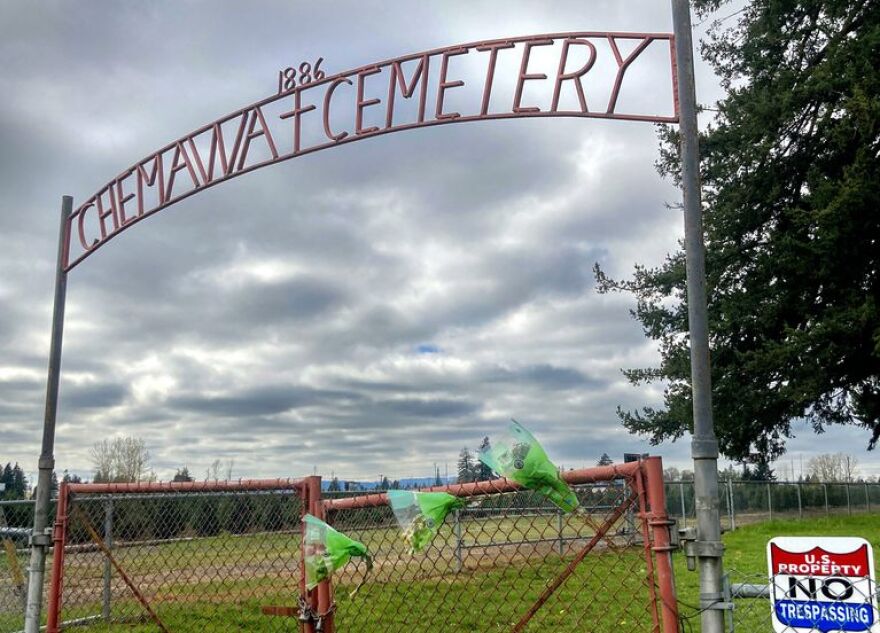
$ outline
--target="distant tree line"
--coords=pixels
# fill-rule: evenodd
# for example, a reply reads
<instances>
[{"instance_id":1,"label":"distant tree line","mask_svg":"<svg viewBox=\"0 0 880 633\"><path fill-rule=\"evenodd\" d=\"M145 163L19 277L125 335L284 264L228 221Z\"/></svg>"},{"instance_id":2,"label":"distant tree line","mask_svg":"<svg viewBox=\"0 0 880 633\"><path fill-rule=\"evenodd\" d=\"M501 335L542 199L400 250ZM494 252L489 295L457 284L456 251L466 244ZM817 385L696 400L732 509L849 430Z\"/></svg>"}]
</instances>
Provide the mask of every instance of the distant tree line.
<instances>
[{"instance_id":1,"label":"distant tree line","mask_svg":"<svg viewBox=\"0 0 880 633\"><path fill-rule=\"evenodd\" d=\"M15 464L7 463L2 469L0 473L0 484L3 484L5 489L0 493L0 499L8 500L25 499L28 491L28 482L24 471L17 462Z\"/></svg>"}]
</instances>

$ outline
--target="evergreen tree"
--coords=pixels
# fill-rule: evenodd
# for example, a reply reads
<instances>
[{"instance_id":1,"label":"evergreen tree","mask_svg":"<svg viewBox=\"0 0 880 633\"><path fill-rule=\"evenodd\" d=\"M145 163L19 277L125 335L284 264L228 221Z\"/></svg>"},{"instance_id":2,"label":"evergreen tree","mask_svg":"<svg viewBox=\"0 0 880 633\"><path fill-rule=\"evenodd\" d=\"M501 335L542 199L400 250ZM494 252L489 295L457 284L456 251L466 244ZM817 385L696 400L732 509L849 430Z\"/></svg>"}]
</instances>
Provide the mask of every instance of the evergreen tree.
<instances>
[{"instance_id":1,"label":"evergreen tree","mask_svg":"<svg viewBox=\"0 0 880 633\"><path fill-rule=\"evenodd\" d=\"M7 463L0 473L0 483L2 483L4 489L2 493L2 499L16 499L13 486L14 478L11 463Z\"/></svg>"},{"instance_id":2,"label":"evergreen tree","mask_svg":"<svg viewBox=\"0 0 880 633\"><path fill-rule=\"evenodd\" d=\"M191 482L195 480L190 474L187 467L185 465L182 469L178 469L173 477L172 481L177 482Z\"/></svg>"},{"instance_id":3,"label":"evergreen tree","mask_svg":"<svg viewBox=\"0 0 880 633\"><path fill-rule=\"evenodd\" d=\"M16 499L26 499L28 483L24 471L17 462L13 465L12 474L12 489ZM53 473L54 490L57 490L57 478L55 478Z\"/></svg>"},{"instance_id":4,"label":"evergreen tree","mask_svg":"<svg viewBox=\"0 0 880 633\"><path fill-rule=\"evenodd\" d=\"M335 476L333 476L330 482L328 487L328 491L333 492L337 492L341 490L339 479Z\"/></svg>"},{"instance_id":5,"label":"evergreen tree","mask_svg":"<svg viewBox=\"0 0 880 633\"><path fill-rule=\"evenodd\" d=\"M458 475L457 479L458 483L465 483L474 481L474 464L473 457L469 449L463 447L460 453L458 461Z\"/></svg>"},{"instance_id":6,"label":"evergreen tree","mask_svg":"<svg viewBox=\"0 0 880 633\"><path fill-rule=\"evenodd\" d=\"M832 424L852 424L866 429L869 449L880 439L880 185L880 14L876 3L859 0L752 0L713 27L701 50L721 78L728 95L717 104L713 122L701 138L707 283L715 426L723 454L741 460L758 451L770 460L782 454L793 423L806 418L817 433ZM677 251L655 268L637 265L632 281L612 281L595 266L599 291L620 290L632 293L638 301L634 313L649 337L659 342L660 366L625 371L633 385L661 381L667 384L663 407L618 412L627 429L647 435L654 443L678 438L693 428L684 252ZM678 180L677 130L665 129L660 170ZM731 0L693 0L700 19L721 8L730 11Z\"/></svg>"},{"instance_id":7,"label":"evergreen tree","mask_svg":"<svg viewBox=\"0 0 880 633\"><path fill-rule=\"evenodd\" d=\"M477 481L485 481L493 478L493 474L491 468L478 459L476 460ZM490 449L491 445L488 436L483 438L483 439L479 447L479 453Z\"/></svg>"},{"instance_id":8,"label":"evergreen tree","mask_svg":"<svg viewBox=\"0 0 880 633\"><path fill-rule=\"evenodd\" d=\"M63 472L62 483L71 483L75 484L83 482L82 478L78 475L69 473L66 469Z\"/></svg>"},{"instance_id":9,"label":"evergreen tree","mask_svg":"<svg viewBox=\"0 0 880 633\"><path fill-rule=\"evenodd\" d=\"M597 463L598 466L605 466L610 465L614 462L607 453L603 453Z\"/></svg>"},{"instance_id":10,"label":"evergreen tree","mask_svg":"<svg viewBox=\"0 0 880 633\"><path fill-rule=\"evenodd\" d=\"M762 458L758 458L751 469L747 464L744 464L743 469L742 479L752 481L770 481L775 480L775 474L768 461Z\"/></svg>"}]
</instances>

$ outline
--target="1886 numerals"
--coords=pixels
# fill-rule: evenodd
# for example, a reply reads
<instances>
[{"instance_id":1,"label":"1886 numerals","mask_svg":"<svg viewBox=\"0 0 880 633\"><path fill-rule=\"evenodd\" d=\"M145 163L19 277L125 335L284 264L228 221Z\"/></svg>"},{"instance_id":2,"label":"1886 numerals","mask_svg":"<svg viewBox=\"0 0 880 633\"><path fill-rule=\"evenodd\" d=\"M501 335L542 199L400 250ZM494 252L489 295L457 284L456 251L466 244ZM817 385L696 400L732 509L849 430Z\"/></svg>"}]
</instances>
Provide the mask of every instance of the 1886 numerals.
<instances>
[{"instance_id":1,"label":"1886 numerals","mask_svg":"<svg viewBox=\"0 0 880 633\"><path fill-rule=\"evenodd\" d=\"M278 71L278 94L292 90L298 86L306 85L324 78L325 74L320 67L324 60L321 56L314 64L307 62L302 62L298 67L288 67Z\"/></svg>"}]
</instances>

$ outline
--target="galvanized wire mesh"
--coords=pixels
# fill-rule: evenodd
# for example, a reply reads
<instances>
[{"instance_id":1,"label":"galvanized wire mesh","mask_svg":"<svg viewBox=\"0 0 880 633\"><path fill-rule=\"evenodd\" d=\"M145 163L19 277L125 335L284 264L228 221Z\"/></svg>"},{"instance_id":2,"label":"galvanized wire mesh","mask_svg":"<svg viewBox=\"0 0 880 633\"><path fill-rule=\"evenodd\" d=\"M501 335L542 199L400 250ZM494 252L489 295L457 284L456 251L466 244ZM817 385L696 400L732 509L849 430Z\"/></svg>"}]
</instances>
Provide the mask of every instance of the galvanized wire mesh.
<instances>
[{"instance_id":1,"label":"galvanized wire mesh","mask_svg":"<svg viewBox=\"0 0 880 633\"><path fill-rule=\"evenodd\" d=\"M87 628L77 630L174 631L290 631L290 622L261 613L262 605L295 604L300 590L300 556L302 500L294 489L242 490L222 492L174 492L151 494L70 494L60 614L63 628L75 623Z\"/></svg>"},{"instance_id":2,"label":"galvanized wire mesh","mask_svg":"<svg viewBox=\"0 0 880 633\"><path fill-rule=\"evenodd\" d=\"M723 530L732 530L745 525L773 519L808 519L820 516L851 515L876 512L880 507L880 483L868 482L833 482L739 481L720 480L718 501ZM667 506L670 516L677 517L680 526L696 525L694 482L690 481L669 481L665 483Z\"/></svg>"},{"instance_id":3,"label":"galvanized wire mesh","mask_svg":"<svg viewBox=\"0 0 880 633\"><path fill-rule=\"evenodd\" d=\"M487 631L509 631L531 611L540 595L595 536L599 540L589 555L526 624L525 631L643 632L657 630L656 589L649 559L651 554L638 497L630 482L623 480L575 487L584 512L564 515L534 492L525 491L470 497L468 506L448 517L427 551L411 554L388 505L329 511L327 519L336 528L366 544L375 562L368 581L352 600L347 594L365 574L365 564L355 562L334 576L335 626L340 632ZM619 510L632 502L632 512Z\"/></svg>"},{"instance_id":4,"label":"galvanized wire mesh","mask_svg":"<svg viewBox=\"0 0 880 633\"><path fill-rule=\"evenodd\" d=\"M31 502L7 501L0 503L0 633L10 633L22 630L24 625L24 608L26 593L28 552L27 545L33 513Z\"/></svg>"}]
</instances>

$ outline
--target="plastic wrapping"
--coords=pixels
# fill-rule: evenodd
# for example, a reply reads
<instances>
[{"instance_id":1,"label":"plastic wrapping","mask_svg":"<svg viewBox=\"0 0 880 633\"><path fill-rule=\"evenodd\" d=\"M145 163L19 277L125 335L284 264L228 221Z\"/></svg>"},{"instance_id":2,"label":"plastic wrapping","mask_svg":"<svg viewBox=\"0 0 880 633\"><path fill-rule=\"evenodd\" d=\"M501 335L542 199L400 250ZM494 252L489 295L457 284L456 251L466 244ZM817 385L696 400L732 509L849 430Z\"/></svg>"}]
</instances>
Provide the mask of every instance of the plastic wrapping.
<instances>
[{"instance_id":1,"label":"plastic wrapping","mask_svg":"<svg viewBox=\"0 0 880 633\"><path fill-rule=\"evenodd\" d=\"M328 579L332 573L345 565L353 556L365 558L368 572L372 568L372 563L365 545L344 535L314 516L308 514L303 517L305 524L305 556L306 585L309 590L314 588L321 582Z\"/></svg>"},{"instance_id":2,"label":"plastic wrapping","mask_svg":"<svg viewBox=\"0 0 880 633\"><path fill-rule=\"evenodd\" d=\"M420 552L431 543L449 512L465 505L464 501L445 492L420 492L397 490L389 490L387 494L391 507L403 533L403 537L409 546L411 553Z\"/></svg>"},{"instance_id":3,"label":"plastic wrapping","mask_svg":"<svg viewBox=\"0 0 880 633\"><path fill-rule=\"evenodd\" d=\"M509 427L509 435L493 442L491 446L482 449L479 453L479 459L497 474L513 480L525 487L539 492L565 512L571 512L577 509L579 504L576 496L572 490L562 479L555 465L550 461L542 447L530 432L514 420Z\"/></svg>"}]
</instances>

